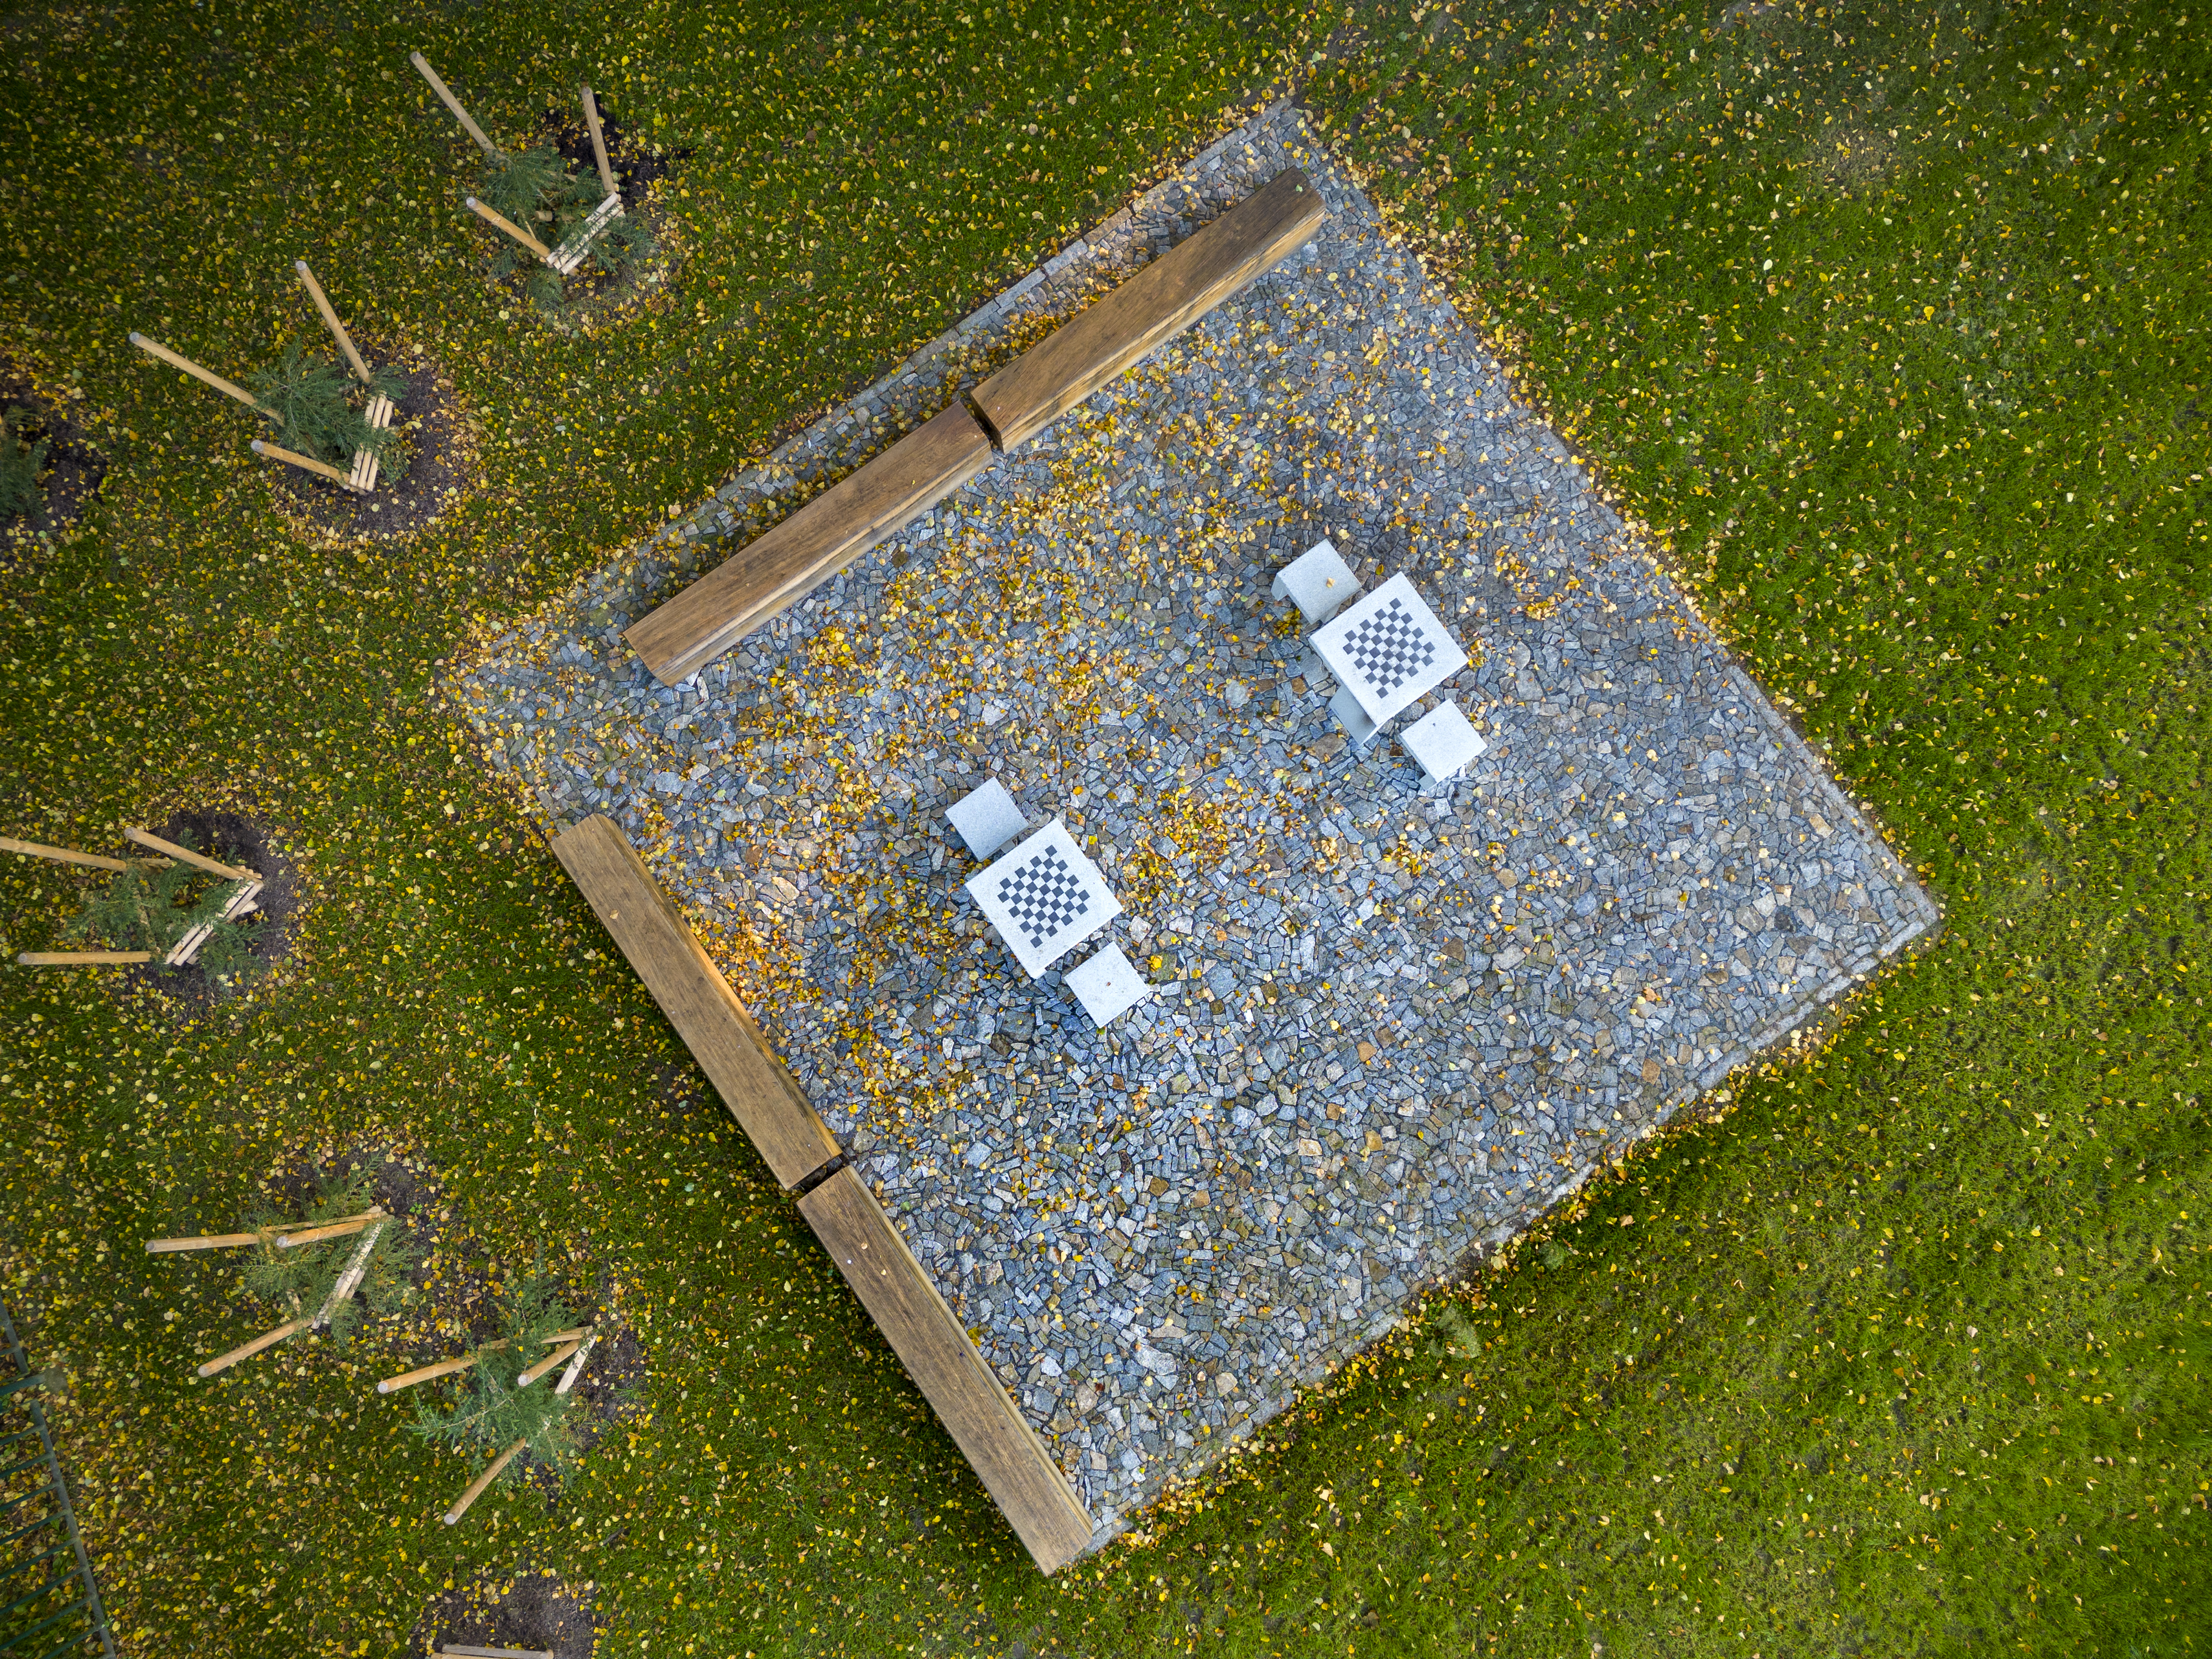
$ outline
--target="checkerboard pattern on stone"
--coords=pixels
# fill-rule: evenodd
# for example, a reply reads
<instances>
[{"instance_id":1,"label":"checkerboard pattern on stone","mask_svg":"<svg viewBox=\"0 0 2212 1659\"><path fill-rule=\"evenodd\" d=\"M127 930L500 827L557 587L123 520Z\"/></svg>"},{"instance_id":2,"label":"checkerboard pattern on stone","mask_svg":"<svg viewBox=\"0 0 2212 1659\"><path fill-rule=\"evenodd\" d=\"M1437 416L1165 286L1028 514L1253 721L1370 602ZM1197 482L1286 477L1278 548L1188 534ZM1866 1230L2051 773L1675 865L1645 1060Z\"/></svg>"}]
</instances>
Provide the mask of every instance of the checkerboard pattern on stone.
<instances>
[{"instance_id":1,"label":"checkerboard pattern on stone","mask_svg":"<svg viewBox=\"0 0 2212 1659\"><path fill-rule=\"evenodd\" d=\"M1379 727L1468 663L1469 658L1402 572L1314 633L1314 646L1372 721Z\"/></svg>"},{"instance_id":2,"label":"checkerboard pattern on stone","mask_svg":"<svg viewBox=\"0 0 2212 1659\"><path fill-rule=\"evenodd\" d=\"M1616 520L1449 302L1297 124L1279 109L732 483L690 520L611 562L452 681L495 762L557 815L613 815L708 932L735 985L1025 1413L1063 1457L1105 1534L1392 1327L1425 1284L1526 1225L1590 1173L1932 925L1934 909L1881 839ZM619 630L696 571L695 542L758 529L802 486L854 465L1012 356L1017 320L1074 309L1293 161L1326 195L1332 222L1315 245L891 539L679 691L642 674ZM1450 690L1490 746L1455 781L1436 787L1394 743L1346 744L1269 587L1274 572L1327 536L1363 577L1405 571L1481 658ZM1120 929L1154 994L1101 1030L1063 987L1018 968L961 892L969 866L943 811L989 774L1060 806L1132 914Z\"/></svg>"},{"instance_id":3,"label":"checkerboard pattern on stone","mask_svg":"<svg viewBox=\"0 0 2212 1659\"><path fill-rule=\"evenodd\" d=\"M1052 963L1104 927L1121 908L1094 864L1078 848L1060 821L1056 819L969 880L967 890L1031 975L1044 974Z\"/></svg>"}]
</instances>

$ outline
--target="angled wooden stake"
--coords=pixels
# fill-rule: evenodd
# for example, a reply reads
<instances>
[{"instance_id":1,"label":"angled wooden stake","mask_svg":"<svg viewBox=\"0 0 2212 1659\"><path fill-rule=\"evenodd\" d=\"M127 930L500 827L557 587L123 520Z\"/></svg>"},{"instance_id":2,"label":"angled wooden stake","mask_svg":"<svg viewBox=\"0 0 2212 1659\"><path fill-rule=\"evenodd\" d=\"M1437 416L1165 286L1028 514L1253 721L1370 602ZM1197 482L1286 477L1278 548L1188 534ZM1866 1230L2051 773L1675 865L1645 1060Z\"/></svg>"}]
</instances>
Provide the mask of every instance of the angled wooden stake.
<instances>
[{"instance_id":1,"label":"angled wooden stake","mask_svg":"<svg viewBox=\"0 0 2212 1659\"><path fill-rule=\"evenodd\" d=\"M481 1343L474 1353L457 1359L441 1362L380 1381L375 1387L379 1394L388 1393L471 1369L483 1352L502 1349L509 1346L504 1338ZM552 1334L544 1340L549 1346L577 1340L589 1335L588 1327Z\"/></svg>"},{"instance_id":2,"label":"angled wooden stake","mask_svg":"<svg viewBox=\"0 0 2212 1659\"><path fill-rule=\"evenodd\" d=\"M519 1439L495 1459L489 1468L470 1486L443 1517L447 1525L456 1524L468 1509L500 1474L507 1465L524 1447L526 1441Z\"/></svg>"},{"instance_id":3,"label":"angled wooden stake","mask_svg":"<svg viewBox=\"0 0 2212 1659\"><path fill-rule=\"evenodd\" d=\"M580 1377L590 1352L599 1339L596 1334L587 1335L575 1349L568 1366L556 1387L556 1395L565 1396L569 1393Z\"/></svg>"},{"instance_id":4,"label":"angled wooden stake","mask_svg":"<svg viewBox=\"0 0 2212 1659\"><path fill-rule=\"evenodd\" d=\"M284 1340L307 1328L312 1322L308 1317L302 1316L289 1322L231 1351L200 1365L197 1374L203 1378L208 1377Z\"/></svg>"},{"instance_id":5,"label":"angled wooden stake","mask_svg":"<svg viewBox=\"0 0 2212 1659\"><path fill-rule=\"evenodd\" d=\"M380 1206L373 1206L361 1215L277 1236L275 1242L279 1249L296 1248L330 1238L353 1234L386 1217Z\"/></svg>"},{"instance_id":6,"label":"angled wooden stake","mask_svg":"<svg viewBox=\"0 0 2212 1659\"><path fill-rule=\"evenodd\" d=\"M114 872L125 872L132 867L131 862L0 836L0 850Z\"/></svg>"},{"instance_id":7,"label":"angled wooden stake","mask_svg":"<svg viewBox=\"0 0 2212 1659\"><path fill-rule=\"evenodd\" d=\"M365 386L373 384L364 361L304 258L295 261L295 270L325 323L358 378Z\"/></svg>"},{"instance_id":8,"label":"angled wooden stake","mask_svg":"<svg viewBox=\"0 0 2212 1659\"><path fill-rule=\"evenodd\" d=\"M410 53L411 63L459 122L488 158L496 157L500 152L468 113L419 51Z\"/></svg>"},{"instance_id":9,"label":"angled wooden stake","mask_svg":"<svg viewBox=\"0 0 2212 1659\"><path fill-rule=\"evenodd\" d=\"M611 170L595 98L588 83L580 87L581 102L599 173L606 195L612 196L618 192Z\"/></svg>"},{"instance_id":10,"label":"angled wooden stake","mask_svg":"<svg viewBox=\"0 0 2212 1659\"><path fill-rule=\"evenodd\" d=\"M366 1273L370 1255L386 1223L380 1220L366 1232L349 1261L348 1266L315 1317L317 1328L327 1328L334 1312L355 1294Z\"/></svg>"},{"instance_id":11,"label":"angled wooden stake","mask_svg":"<svg viewBox=\"0 0 2212 1659\"><path fill-rule=\"evenodd\" d=\"M155 358L181 370L217 390L266 416L270 413L260 406L253 395L234 383L207 369L143 335L134 331L129 337L131 343Z\"/></svg>"},{"instance_id":12,"label":"angled wooden stake","mask_svg":"<svg viewBox=\"0 0 2212 1659\"><path fill-rule=\"evenodd\" d=\"M534 252L542 259L549 258L550 250L526 230L517 226L491 208L471 196L465 198L465 205L474 213Z\"/></svg>"},{"instance_id":13,"label":"angled wooden stake","mask_svg":"<svg viewBox=\"0 0 2212 1659\"><path fill-rule=\"evenodd\" d=\"M549 1372L568 1360L583 1345L580 1342L573 1342L559 1348L545 1358L521 1373L518 1380L518 1387L528 1387Z\"/></svg>"},{"instance_id":14,"label":"angled wooden stake","mask_svg":"<svg viewBox=\"0 0 2212 1659\"><path fill-rule=\"evenodd\" d=\"M68 966L137 963L152 960L151 951L20 952L16 959L20 966Z\"/></svg>"},{"instance_id":15,"label":"angled wooden stake","mask_svg":"<svg viewBox=\"0 0 2212 1659\"><path fill-rule=\"evenodd\" d=\"M169 1253L244 1247L259 1243L262 1235L252 1232L150 1239L145 1243L149 1253Z\"/></svg>"},{"instance_id":16,"label":"angled wooden stake","mask_svg":"<svg viewBox=\"0 0 2212 1659\"><path fill-rule=\"evenodd\" d=\"M122 831L125 838L137 844L147 847L171 859L216 875L236 880L257 881L260 878L253 872L223 864L134 827L125 826Z\"/></svg>"},{"instance_id":17,"label":"angled wooden stake","mask_svg":"<svg viewBox=\"0 0 2212 1659\"><path fill-rule=\"evenodd\" d=\"M266 459L274 459L328 478L352 491L353 486L348 472L327 463L256 439L249 445L253 453Z\"/></svg>"}]
</instances>

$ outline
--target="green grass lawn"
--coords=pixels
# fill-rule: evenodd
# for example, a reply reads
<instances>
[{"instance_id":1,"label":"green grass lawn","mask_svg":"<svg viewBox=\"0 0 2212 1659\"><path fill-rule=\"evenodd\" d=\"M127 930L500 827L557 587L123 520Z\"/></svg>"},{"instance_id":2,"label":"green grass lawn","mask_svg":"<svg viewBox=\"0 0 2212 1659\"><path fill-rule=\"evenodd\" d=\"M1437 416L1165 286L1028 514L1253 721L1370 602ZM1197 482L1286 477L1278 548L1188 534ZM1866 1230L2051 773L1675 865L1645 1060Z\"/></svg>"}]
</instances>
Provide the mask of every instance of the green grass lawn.
<instances>
[{"instance_id":1,"label":"green grass lawn","mask_svg":"<svg viewBox=\"0 0 2212 1659\"><path fill-rule=\"evenodd\" d=\"M530 1568L597 1587L604 1653L1605 1654L2198 1653L2212 1625L2204 1032L2208 301L2212 301L2211 60L2202 21L2156 9L1448 7L1274 15L1235 5L716 9L678 2L617 16L556 8L42 9L6 24L0 350L75 407L112 464L83 536L5 573L3 833L98 848L183 805L246 809L281 832L312 894L288 968L242 1000L194 1011L82 972L5 969L5 1296L72 1389L62 1415L88 1537L129 1653L392 1654L447 1584ZM883 1346L438 696L439 666L956 319L1295 72L1320 123L1738 646L1940 895L1947 932L1708 1122L1650 1147L1516 1261L1366 1362L1136 1540L1040 1581ZM362 1145L402 1150L441 1185L440 1280L550 1265L636 1327L651 1370L644 1413L591 1454L558 1502L507 1486L451 1529L436 1518L470 1474L368 1384L407 1362L396 1337L283 1348L204 1383L191 1365L265 1324L217 1261L147 1257L143 1237L235 1225L272 1171ZM315 326L288 264L303 255L371 343L419 344L452 376L481 436L482 488L417 541L338 554L291 538L269 511L245 416L128 348L135 327L235 376ZM457 198L471 149L406 65L420 46L494 133L517 141L588 76L615 118L690 151L665 197L681 253L665 295L593 335L551 335L488 287ZM15 859L0 868L6 950L47 947L83 883Z\"/></svg>"}]
</instances>

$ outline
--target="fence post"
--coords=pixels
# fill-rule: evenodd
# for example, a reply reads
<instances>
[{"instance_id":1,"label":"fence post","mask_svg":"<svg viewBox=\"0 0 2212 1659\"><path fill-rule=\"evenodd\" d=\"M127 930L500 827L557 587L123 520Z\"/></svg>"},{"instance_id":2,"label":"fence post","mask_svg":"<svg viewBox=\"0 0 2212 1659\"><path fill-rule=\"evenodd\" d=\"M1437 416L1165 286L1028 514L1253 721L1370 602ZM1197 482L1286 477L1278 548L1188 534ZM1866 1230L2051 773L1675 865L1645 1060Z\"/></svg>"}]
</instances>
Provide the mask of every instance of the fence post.
<instances>
[{"instance_id":1,"label":"fence post","mask_svg":"<svg viewBox=\"0 0 2212 1659\"><path fill-rule=\"evenodd\" d=\"M46 1517L23 1528L24 1534L58 1522L64 1528L76 1565L73 1571L49 1583L48 1589L75 1577L84 1591L78 1602L46 1620L47 1625L58 1622L82 1607L90 1629L85 1633L97 1635L105 1659L115 1659L116 1650L88 1556L84 1547L43 1408L36 1396L44 1378L17 1391L17 1399L29 1409L40 1443L55 1508ZM0 1332L4 1334L6 1348L20 1382L32 1378L21 1342L5 1306L0 1304ZM65 1638L64 1647L82 1644L80 1637L73 1643Z\"/></svg>"}]
</instances>

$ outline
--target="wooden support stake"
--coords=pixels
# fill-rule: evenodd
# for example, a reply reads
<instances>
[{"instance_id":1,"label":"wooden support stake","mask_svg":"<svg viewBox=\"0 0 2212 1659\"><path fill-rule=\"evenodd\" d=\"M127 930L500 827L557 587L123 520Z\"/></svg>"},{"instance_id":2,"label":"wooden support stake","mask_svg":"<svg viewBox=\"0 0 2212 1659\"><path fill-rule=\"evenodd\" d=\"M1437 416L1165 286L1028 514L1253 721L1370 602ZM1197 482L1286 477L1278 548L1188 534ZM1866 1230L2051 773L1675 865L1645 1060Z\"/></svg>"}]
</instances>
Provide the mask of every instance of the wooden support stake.
<instances>
[{"instance_id":1,"label":"wooden support stake","mask_svg":"<svg viewBox=\"0 0 2212 1659\"><path fill-rule=\"evenodd\" d=\"M442 1517L447 1525L456 1524L473 1503L492 1483L525 1445L525 1440L519 1439L498 1456Z\"/></svg>"},{"instance_id":2,"label":"wooden support stake","mask_svg":"<svg viewBox=\"0 0 2212 1659\"><path fill-rule=\"evenodd\" d=\"M203 1378L210 1376L307 1328L312 1322L307 1317L303 1316L292 1320L231 1351L200 1365L197 1374Z\"/></svg>"},{"instance_id":3,"label":"wooden support stake","mask_svg":"<svg viewBox=\"0 0 2212 1659\"><path fill-rule=\"evenodd\" d=\"M330 1238L350 1235L386 1217L380 1206L374 1206L360 1215L296 1231L291 1231L278 1235L275 1242L279 1249L291 1249Z\"/></svg>"},{"instance_id":4,"label":"wooden support stake","mask_svg":"<svg viewBox=\"0 0 2212 1659\"><path fill-rule=\"evenodd\" d=\"M507 1340L500 1339L481 1344L474 1353L459 1358L438 1363L378 1382L376 1388L379 1394L388 1393L465 1370L473 1366L483 1353L507 1347ZM584 1338L590 1333L587 1327L556 1334L543 1340L549 1344L558 1344Z\"/></svg>"},{"instance_id":5,"label":"wooden support stake","mask_svg":"<svg viewBox=\"0 0 2212 1659\"><path fill-rule=\"evenodd\" d=\"M260 878L253 872L221 863L134 827L125 826L122 831L126 839L159 852L173 860L230 879L258 882Z\"/></svg>"},{"instance_id":6,"label":"wooden support stake","mask_svg":"<svg viewBox=\"0 0 2212 1659\"><path fill-rule=\"evenodd\" d=\"M488 158L497 157L499 151L418 51L410 53L410 62L453 114Z\"/></svg>"},{"instance_id":7,"label":"wooden support stake","mask_svg":"<svg viewBox=\"0 0 2212 1659\"><path fill-rule=\"evenodd\" d=\"M586 1338L576 1348L568 1367L556 1387L556 1395L564 1396L571 1391L580 1375L589 1354L599 1338L595 1334Z\"/></svg>"},{"instance_id":8,"label":"wooden support stake","mask_svg":"<svg viewBox=\"0 0 2212 1659\"><path fill-rule=\"evenodd\" d=\"M0 836L0 850L120 872L133 867L130 861L78 852Z\"/></svg>"},{"instance_id":9,"label":"wooden support stake","mask_svg":"<svg viewBox=\"0 0 2212 1659\"><path fill-rule=\"evenodd\" d=\"M164 966L190 966L218 925L233 922L258 908L257 900L264 884L256 880L240 884L234 891L217 922L202 924L188 932L164 959Z\"/></svg>"},{"instance_id":10,"label":"wooden support stake","mask_svg":"<svg viewBox=\"0 0 2212 1659\"><path fill-rule=\"evenodd\" d=\"M471 196L465 198L465 205L488 222L502 231L544 259L550 258L550 249L535 237L475 198Z\"/></svg>"},{"instance_id":11,"label":"wooden support stake","mask_svg":"<svg viewBox=\"0 0 2212 1659\"><path fill-rule=\"evenodd\" d=\"M69 966L137 963L152 960L151 951L20 952L17 958L20 966Z\"/></svg>"},{"instance_id":12,"label":"wooden support stake","mask_svg":"<svg viewBox=\"0 0 2212 1659\"><path fill-rule=\"evenodd\" d=\"M455 1644L439 1648L434 1651L441 1656L450 1656L453 1659L555 1659L555 1655L550 1650L461 1645Z\"/></svg>"},{"instance_id":13,"label":"wooden support stake","mask_svg":"<svg viewBox=\"0 0 2212 1659\"><path fill-rule=\"evenodd\" d=\"M145 1243L149 1253L171 1253L244 1247L258 1243L263 1236L253 1232L149 1239Z\"/></svg>"},{"instance_id":14,"label":"wooden support stake","mask_svg":"<svg viewBox=\"0 0 2212 1659\"><path fill-rule=\"evenodd\" d=\"M384 1221L380 1221L365 1233L340 1278L316 1316L317 1328L327 1328L334 1312L355 1294L366 1273L371 1253L385 1226Z\"/></svg>"},{"instance_id":15,"label":"wooden support stake","mask_svg":"<svg viewBox=\"0 0 2212 1659\"><path fill-rule=\"evenodd\" d=\"M332 335L362 383L366 386L374 384L364 361L306 261L301 258L294 263L295 270L318 310L326 327Z\"/></svg>"},{"instance_id":16,"label":"wooden support stake","mask_svg":"<svg viewBox=\"0 0 2212 1659\"><path fill-rule=\"evenodd\" d=\"M583 1344L578 1342L556 1349L551 1355L523 1372L518 1379L518 1387L529 1387L547 1373L569 1359Z\"/></svg>"},{"instance_id":17,"label":"wooden support stake","mask_svg":"<svg viewBox=\"0 0 2212 1659\"><path fill-rule=\"evenodd\" d=\"M256 439L250 447L253 453L266 459L274 459L328 478L350 489L350 480L348 472L325 462Z\"/></svg>"},{"instance_id":18,"label":"wooden support stake","mask_svg":"<svg viewBox=\"0 0 2212 1659\"><path fill-rule=\"evenodd\" d=\"M270 414L260 405L253 395L234 383L204 368L145 336L134 331L128 337L132 343L149 355L181 370L266 416Z\"/></svg>"},{"instance_id":19,"label":"wooden support stake","mask_svg":"<svg viewBox=\"0 0 2212 1659\"><path fill-rule=\"evenodd\" d=\"M580 87L581 104L597 165L605 194L611 196L617 194L617 187L611 170L596 101L591 88L587 83Z\"/></svg>"}]
</instances>

